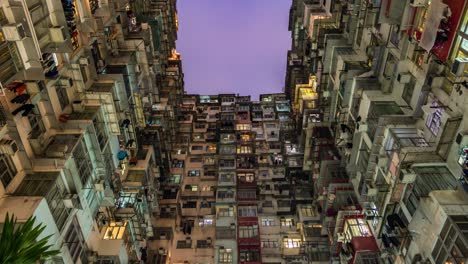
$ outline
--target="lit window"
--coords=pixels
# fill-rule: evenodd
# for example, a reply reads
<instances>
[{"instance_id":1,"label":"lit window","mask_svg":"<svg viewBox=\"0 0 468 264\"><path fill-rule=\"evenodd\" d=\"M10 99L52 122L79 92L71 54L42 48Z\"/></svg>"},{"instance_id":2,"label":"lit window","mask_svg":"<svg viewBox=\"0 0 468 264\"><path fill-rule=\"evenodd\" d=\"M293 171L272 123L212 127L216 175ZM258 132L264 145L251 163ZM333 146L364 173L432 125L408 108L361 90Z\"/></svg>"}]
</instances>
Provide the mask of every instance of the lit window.
<instances>
[{"instance_id":1,"label":"lit window","mask_svg":"<svg viewBox=\"0 0 468 264\"><path fill-rule=\"evenodd\" d=\"M315 216L315 214L313 208L310 206L305 206L301 208L301 211L304 216L308 216L310 217Z\"/></svg>"},{"instance_id":2,"label":"lit window","mask_svg":"<svg viewBox=\"0 0 468 264\"><path fill-rule=\"evenodd\" d=\"M294 224L294 220L290 218L281 218L280 221L280 226L283 227L292 227Z\"/></svg>"},{"instance_id":3,"label":"lit window","mask_svg":"<svg viewBox=\"0 0 468 264\"><path fill-rule=\"evenodd\" d=\"M103 240L104 239L107 240L122 239L124 234L127 223L126 222L122 225L118 225L114 222L111 222L109 226L106 229Z\"/></svg>"},{"instance_id":4,"label":"lit window","mask_svg":"<svg viewBox=\"0 0 468 264\"><path fill-rule=\"evenodd\" d=\"M237 124L236 129L237 130L250 130L251 128L249 124Z\"/></svg>"},{"instance_id":5,"label":"lit window","mask_svg":"<svg viewBox=\"0 0 468 264\"><path fill-rule=\"evenodd\" d=\"M219 252L218 263L223 264L231 263L233 262L232 249L226 249L222 248L218 250L220 251Z\"/></svg>"},{"instance_id":6,"label":"lit window","mask_svg":"<svg viewBox=\"0 0 468 264\"><path fill-rule=\"evenodd\" d=\"M287 238L289 239L284 239L283 242L285 248L299 248L301 244L301 239L291 239Z\"/></svg>"},{"instance_id":7,"label":"lit window","mask_svg":"<svg viewBox=\"0 0 468 264\"><path fill-rule=\"evenodd\" d=\"M275 222L274 219L268 218L262 218L261 221L262 226L274 226Z\"/></svg>"},{"instance_id":8,"label":"lit window","mask_svg":"<svg viewBox=\"0 0 468 264\"><path fill-rule=\"evenodd\" d=\"M251 146L238 146L237 149L237 153L240 154L247 154L252 153L252 150Z\"/></svg>"},{"instance_id":9,"label":"lit window","mask_svg":"<svg viewBox=\"0 0 468 264\"><path fill-rule=\"evenodd\" d=\"M278 248L278 242L277 240L265 239L266 240L262 240L261 243L262 248Z\"/></svg>"},{"instance_id":10,"label":"lit window","mask_svg":"<svg viewBox=\"0 0 468 264\"><path fill-rule=\"evenodd\" d=\"M200 171L198 170L189 170L188 173L188 177L195 177L200 176Z\"/></svg>"}]
</instances>

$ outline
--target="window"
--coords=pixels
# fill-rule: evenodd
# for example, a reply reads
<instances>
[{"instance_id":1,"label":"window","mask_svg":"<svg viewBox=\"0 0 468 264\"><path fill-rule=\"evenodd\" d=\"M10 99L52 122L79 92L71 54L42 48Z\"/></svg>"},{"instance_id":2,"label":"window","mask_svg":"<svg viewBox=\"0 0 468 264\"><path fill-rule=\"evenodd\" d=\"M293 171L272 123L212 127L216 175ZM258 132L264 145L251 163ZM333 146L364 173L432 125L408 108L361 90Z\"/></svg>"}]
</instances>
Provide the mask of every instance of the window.
<instances>
[{"instance_id":1,"label":"window","mask_svg":"<svg viewBox=\"0 0 468 264\"><path fill-rule=\"evenodd\" d=\"M256 190L239 190L238 194L238 198L240 199L244 199L255 200L256 198Z\"/></svg>"},{"instance_id":2,"label":"window","mask_svg":"<svg viewBox=\"0 0 468 264\"><path fill-rule=\"evenodd\" d=\"M217 195L218 199L230 199L234 198L234 193L231 191L218 191Z\"/></svg>"},{"instance_id":3,"label":"window","mask_svg":"<svg viewBox=\"0 0 468 264\"><path fill-rule=\"evenodd\" d=\"M255 179L254 173L238 173L237 175L239 180L242 182L248 182L250 183L254 181Z\"/></svg>"},{"instance_id":4,"label":"window","mask_svg":"<svg viewBox=\"0 0 468 264\"><path fill-rule=\"evenodd\" d=\"M76 218L77 217L74 217L72 222L67 231L64 238L64 244L68 247L69 251L70 254L73 260L73 263L77 263L78 259L82 259L83 262L86 258L86 256L82 257L86 252L86 248L79 224Z\"/></svg>"},{"instance_id":5,"label":"window","mask_svg":"<svg viewBox=\"0 0 468 264\"><path fill-rule=\"evenodd\" d=\"M13 179L17 173L17 171L15 166L10 156L4 154L0 154L0 179L4 187L7 187L9 184Z\"/></svg>"},{"instance_id":6,"label":"window","mask_svg":"<svg viewBox=\"0 0 468 264\"><path fill-rule=\"evenodd\" d=\"M189 239L185 239L187 240L178 240L177 243L177 248L180 249L184 249L191 248L192 245L192 241Z\"/></svg>"},{"instance_id":7,"label":"window","mask_svg":"<svg viewBox=\"0 0 468 264\"><path fill-rule=\"evenodd\" d=\"M452 263L454 264L465 263L466 259L468 256L468 247L465 241L466 239L466 235L460 232L466 231L459 226L462 225L466 225L467 220L466 216L463 215L459 216L449 216L446 222L441 231L431 254L436 263ZM456 225L452 225L453 222Z\"/></svg>"},{"instance_id":8,"label":"window","mask_svg":"<svg viewBox=\"0 0 468 264\"><path fill-rule=\"evenodd\" d=\"M190 162L193 163L201 163L202 162L202 158L200 157L192 157L194 158L190 158Z\"/></svg>"},{"instance_id":9,"label":"window","mask_svg":"<svg viewBox=\"0 0 468 264\"><path fill-rule=\"evenodd\" d=\"M315 216L314 210L313 210L312 206L303 206L305 207L301 207L301 212L303 215L304 216L308 216L310 217Z\"/></svg>"},{"instance_id":10,"label":"window","mask_svg":"<svg viewBox=\"0 0 468 264\"><path fill-rule=\"evenodd\" d=\"M233 182L234 179L234 175L232 174L220 174L219 181L222 182Z\"/></svg>"},{"instance_id":11,"label":"window","mask_svg":"<svg viewBox=\"0 0 468 264\"><path fill-rule=\"evenodd\" d=\"M196 177L200 176L200 171L198 170L189 170L188 173L188 177Z\"/></svg>"},{"instance_id":12,"label":"window","mask_svg":"<svg viewBox=\"0 0 468 264\"><path fill-rule=\"evenodd\" d=\"M262 240L261 243L262 248L278 248L278 242L277 240L265 239L266 240Z\"/></svg>"},{"instance_id":13,"label":"window","mask_svg":"<svg viewBox=\"0 0 468 264\"><path fill-rule=\"evenodd\" d=\"M191 191L195 192L198 191L198 186L196 185L186 185L185 188L185 190Z\"/></svg>"},{"instance_id":14,"label":"window","mask_svg":"<svg viewBox=\"0 0 468 264\"><path fill-rule=\"evenodd\" d=\"M219 251L219 256L218 263L223 264L231 263L233 262L232 249L228 249L220 248Z\"/></svg>"},{"instance_id":15,"label":"window","mask_svg":"<svg viewBox=\"0 0 468 264\"><path fill-rule=\"evenodd\" d=\"M61 87L57 87L56 90L59 102L62 110L69 104L69 101L66 88Z\"/></svg>"},{"instance_id":16,"label":"window","mask_svg":"<svg viewBox=\"0 0 468 264\"><path fill-rule=\"evenodd\" d=\"M301 239L294 239L286 238L288 239L284 239L283 242L285 248L299 248L301 244Z\"/></svg>"},{"instance_id":17,"label":"window","mask_svg":"<svg viewBox=\"0 0 468 264\"><path fill-rule=\"evenodd\" d=\"M42 117L37 107L34 107L32 111L32 114L28 115L28 120L30 124L31 128L31 138L35 138L34 139L38 138L38 136L45 132L46 129L42 120Z\"/></svg>"},{"instance_id":18,"label":"window","mask_svg":"<svg viewBox=\"0 0 468 264\"><path fill-rule=\"evenodd\" d=\"M290 218L281 218L280 221L280 226L283 227L290 227L294 226L294 220Z\"/></svg>"},{"instance_id":19,"label":"window","mask_svg":"<svg viewBox=\"0 0 468 264\"><path fill-rule=\"evenodd\" d=\"M259 262L260 260L260 254L257 250L251 249L241 249L240 252L239 256L240 260L241 263L246 262Z\"/></svg>"},{"instance_id":20,"label":"window","mask_svg":"<svg viewBox=\"0 0 468 264\"><path fill-rule=\"evenodd\" d=\"M213 219L208 218L206 219L200 220L199 222L199 226L202 227L206 227L204 226L208 227L213 225Z\"/></svg>"},{"instance_id":21,"label":"window","mask_svg":"<svg viewBox=\"0 0 468 264\"><path fill-rule=\"evenodd\" d=\"M237 153L240 154L247 154L252 153L252 147L250 146L238 146L237 149Z\"/></svg>"},{"instance_id":22,"label":"window","mask_svg":"<svg viewBox=\"0 0 468 264\"><path fill-rule=\"evenodd\" d=\"M274 219L268 218L262 218L261 221L261 225L264 226L274 226L275 224L275 223Z\"/></svg>"},{"instance_id":23,"label":"window","mask_svg":"<svg viewBox=\"0 0 468 264\"><path fill-rule=\"evenodd\" d=\"M78 170L81 183L84 188L87 188L88 182L89 184L92 177L93 166L84 140L83 138L77 145L74 150L73 155Z\"/></svg>"},{"instance_id":24,"label":"window","mask_svg":"<svg viewBox=\"0 0 468 264\"><path fill-rule=\"evenodd\" d=\"M191 147L192 151L203 150L204 148L204 147L199 145L195 145Z\"/></svg>"},{"instance_id":25,"label":"window","mask_svg":"<svg viewBox=\"0 0 468 264\"><path fill-rule=\"evenodd\" d=\"M211 241L205 240L197 240L197 248L209 248L211 245Z\"/></svg>"},{"instance_id":26,"label":"window","mask_svg":"<svg viewBox=\"0 0 468 264\"><path fill-rule=\"evenodd\" d=\"M214 186L204 185L202 187L202 191L206 192L210 191L214 191Z\"/></svg>"},{"instance_id":27,"label":"window","mask_svg":"<svg viewBox=\"0 0 468 264\"><path fill-rule=\"evenodd\" d=\"M227 103L236 101L235 100L235 98L230 97L226 98L226 97L221 99L222 103Z\"/></svg>"},{"instance_id":28,"label":"window","mask_svg":"<svg viewBox=\"0 0 468 264\"><path fill-rule=\"evenodd\" d=\"M439 131L440 126L442 125L441 120L443 109L438 103L437 101L433 101L431 107L434 111L433 113L428 115L428 117L426 121L426 125L432 133L432 134L437 135Z\"/></svg>"},{"instance_id":29,"label":"window","mask_svg":"<svg viewBox=\"0 0 468 264\"><path fill-rule=\"evenodd\" d=\"M195 123L195 129L202 129L206 128L206 124L204 123Z\"/></svg>"},{"instance_id":30,"label":"window","mask_svg":"<svg viewBox=\"0 0 468 264\"><path fill-rule=\"evenodd\" d=\"M256 217L257 215L257 211L256 207L250 206L243 206L238 208L238 215L242 217Z\"/></svg>"},{"instance_id":31,"label":"window","mask_svg":"<svg viewBox=\"0 0 468 264\"><path fill-rule=\"evenodd\" d=\"M220 160L219 165L221 167L233 167L235 166L235 162L234 159L231 159L227 160Z\"/></svg>"},{"instance_id":32,"label":"window","mask_svg":"<svg viewBox=\"0 0 468 264\"><path fill-rule=\"evenodd\" d=\"M185 208L197 208L197 202L195 201L189 201L184 203L183 203L182 207Z\"/></svg>"},{"instance_id":33,"label":"window","mask_svg":"<svg viewBox=\"0 0 468 264\"><path fill-rule=\"evenodd\" d=\"M249 124L237 124L236 129L237 130L250 130L251 128Z\"/></svg>"},{"instance_id":34,"label":"window","mask_svg":"<svg viewBox=\"0 0 468 264\"><path fill-rule=\"evenodd\" d=\"M211 208L211 202L209 202L204 200L204 201L201 202L201 206L199 207L204 208Z\"/></svg>"},{"instance_id":35,"label":"window","mask_svg":"<svg viewBox=\"0 0 468 264\"><path fill-rule=\"evenodd\" d=\"M411 75L410 82L409 82L405 84L402 96L402 100L403 98L408 105L412 104L411 103L411 100L413 95L414 89L416 85L416 78Z\"/></svg>"},{"instance_id":36,"label":"window","mask_svg":"<svg viewBox=\"0 0 468 264\"><path fill-rule=\"evenodd\" d=\"M219 208L218 211L218 216L223 217L230 217L234 216L234 208L232 207L225 207L223 208Z\"/></svg>"},{"instance_id":37,"label":"window","mask_svg":"<svg viewBox=\"0 0 468 264\"><path fill-rule=\"evenodd\" d=\"M107 228L106 229L103 240L110 240L123 239L127 223L126 222L123 224L116 224L115 222L111 222Z\"/></svg>"},{"instance_id":38,"label":"window","mask_svg":"<svg viewBox=\"0 0 468 264\"><path fill-rule=\"evenodd\" d=\"M221 145L220 148L219 153L222 154L234 154L236 150L236 149L234 145Z\"/></svg>"},{"instance_id":39,"label":"window","mask_svg":"<svg viewBox=\"0 0 468 264\"><path fill-rule=\"evenodd\" d=\"M248 238L257 237L258 235L258 225L253 225L251 226L240 226L238 227L239 231L239 238Z\"/></svg>"},{"instance_id":40,"label":"window","mask_svg":"<svg viewBox=\"0 0 468 264\"><path fill-rule=\"evenodd\" d=\"M216 161L216 159L212 157L205 157L204 160L203 164L204 163L206 165L214 165Z\"/></svg>"}]
</instances>

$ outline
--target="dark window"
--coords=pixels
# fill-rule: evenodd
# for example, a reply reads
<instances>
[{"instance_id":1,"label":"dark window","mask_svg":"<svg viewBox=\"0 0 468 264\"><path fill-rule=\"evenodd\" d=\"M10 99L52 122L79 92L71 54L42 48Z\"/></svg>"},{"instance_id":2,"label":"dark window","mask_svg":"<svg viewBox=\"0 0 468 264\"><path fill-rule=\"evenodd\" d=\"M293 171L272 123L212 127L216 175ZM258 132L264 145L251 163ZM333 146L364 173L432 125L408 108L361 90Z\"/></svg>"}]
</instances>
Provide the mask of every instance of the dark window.
<instances>
[{"instance_id":1,"label":"dark window","mask_svg":"<svg viewBox=\"0 0 468 264\"><path fill-rule=\"evenodd\" d=\"M82 235L80 227L76 218L74 218L66 234L64 239L64 243L68 247L69 251L74 263L77 263L78 260L81 256L81 262L87 263L86 260L86 256L82 257L86 252L86 245L84 244L84 240Z\"/></svg>"},{"instance_id":2,"label":"dark window","mask_svg":"<svg viewBox=\"0 0 468 264\"><path fill-rule=\"evenodd\" d=\"M9 183L10 183L17 173L16 167L15 166L10 156L4 154L0 154L0 179L4 187L7 187Z\"/></svg>"},{"instance_id":3,"label":"dark window","mask_svg":"<svg viewBox=\"0 0 468 264\"><path fill-rule=\"evenodd\" d=\"M58 87L57 86L56 90L59 102L62 110L69 104L69 101L66 88Z\"/></svg>"}]
</instances>

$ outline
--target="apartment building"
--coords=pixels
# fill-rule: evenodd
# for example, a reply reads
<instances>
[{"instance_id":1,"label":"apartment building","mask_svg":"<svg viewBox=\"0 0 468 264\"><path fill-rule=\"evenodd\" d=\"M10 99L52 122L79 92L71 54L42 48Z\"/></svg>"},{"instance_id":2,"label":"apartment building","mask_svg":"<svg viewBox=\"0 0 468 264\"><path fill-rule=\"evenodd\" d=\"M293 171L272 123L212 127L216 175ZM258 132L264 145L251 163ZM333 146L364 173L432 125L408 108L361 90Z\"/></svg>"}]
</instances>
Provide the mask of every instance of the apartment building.
<instances>
[{"instance_id":1,"label":"apartment building","mask_svg":"<svg viewBox=\"0 0 468 264\"><path fill-rule=\"evenodd\" d=\"M160 132L146 115L152 107L155 112L162 111L164 117L173 116L173 110L167 102L171 98L163 91L172 87L182 90L183 82L175 80L181 74L180 55L174 50L177 27L175 1L159 1L139 2L96 0L27 0L23 1L4 1L0 2L1 90L2 143L1 164L4 172L0 179L0 217L3 221L5 214L14 214L20 222L32 216L47 226L42 236L52 235L49 242L61 252L50 263L138 263L148 258L148 239L155 236L152 219L154 214L159 212L158 189L160 176L167 167L166 145L159 143L170 135ZM148 5L151 11L159 14L150 20L138 12L142 11L140 4ZM165 108L158 108L158 104L166 104Z\"/></svg>"},{"instance_id":2,"label":"apartment building","mask_svg":"<svg viewBox=\"0 0 468 264\"><path fill-rule=\"evenodd\" d=\"M312 173L314 188L314 203L320 210L321 234L327 236L332 263L460 263L466 261L467 242L462 234L466 202L465 157L466 117L466 88L465 47L461 44L466 37L467 9L465 1L314 1L300 0L293 2L290 13L290 27L293 45L288 54L288 61L285 93L291 101L304 147L304 173Z\"/></svg>"}]
</instances>

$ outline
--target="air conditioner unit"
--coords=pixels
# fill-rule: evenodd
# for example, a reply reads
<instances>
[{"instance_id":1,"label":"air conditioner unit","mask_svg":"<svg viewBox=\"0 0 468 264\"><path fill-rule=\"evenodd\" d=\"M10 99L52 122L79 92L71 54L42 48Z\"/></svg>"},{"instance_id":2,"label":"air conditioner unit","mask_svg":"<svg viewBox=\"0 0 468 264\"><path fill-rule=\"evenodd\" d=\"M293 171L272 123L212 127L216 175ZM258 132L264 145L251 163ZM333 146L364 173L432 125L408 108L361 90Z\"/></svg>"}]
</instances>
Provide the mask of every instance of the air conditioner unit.
<instances>
[{"instance_id":1,"label":"air conditioner unit","mask_svg":"<svg viewBox=\"0 0 468 264\"><path fill-rule=\"evenodd\" d=\"M82 209L78 194L68 194L63 200L65 207L67 208Z\"/></svg>"},{"instance_id":2,"label":"air conditioner unit","mask_svg":"<svg viewBox=\"0 0 468 264\"><path fill-rule=\"evenodd\" d=\"M56 85L63 87L70 88L73 86L73 80L71 78L67 77L63 77L61 78L57 81Z\"/></svg>"},{"instance_id":3,"label":"air conditioner unit","mask_svg":"<svg viewBox=\"0 0 468 264\"><path fill-rule=\"evenodd\" d=\"M84 103L83 101L79 100L75 100L74 102L73 100L72 108L74 112L83 112L85 108Z\"/></svg>"},{"instance_id":4,"label":"air conditioner unit","mask_svg":"<svg viewBox=\"0 0 468 264\"><path fill-rule=\"evenodd\" d=\"M463 76L465 71L466 66L468 63L468 58L456 58L452 65L451 71L455 76L460 77L458 76Z\"/></svg>"},{"instance_id":5,"label":"air conditioner unit","mask_svg":"<svg viewBox=\"0 0 468 264\"><path fill-rule=\"evenodd\" d=\"M89 57L81 57L79 60L79 64L82 65L88 65L90 64L90 60Z\"/></svg>"},{"instance_id":6,"label":"air conditioner unit","mask_svg":"<svg viewBox=\"0 0 468 264\"><path fill-rule=\"evenodd\" d=\"M417 174L416 176L416 174L413 170L409 169L402 169L401 172L400 178L402 183L411 183L415 182Z\"/></svg>"},{"instance_id":7,"label":"air conditioner unit","mask_svg":"<svg viewBox=\"0 0 468 264\"><path fill-rule=\"evenodd\" d=\"M51 40L54 42L63 42L67 39L66 30L63 26L57 26L49 29Z\"/></svg>"},{"instance_id":8,"label":"air conditioner unit","mask_svg":"<svg viewBox=\"0 0 468 264\"><path fill-rule=\"evenodd\" d=\"M1 154L12 155L16 154L17 150L18 152L18 147L15 141L13 140L2 139L1 141L0 139L0 152Z\"/></svg>"},{"instance_id":9,"label":"air conditioner unit","mask_svg":"<svg viewBox=\"0 0 468 264\"><path fill-rule=\"evenodd\" d=\"M94 185L94 189L97 191L104 191L105 187L104 184L104 180L98 180Z\"/></svg>"},{"instance_id":10,"label":"air conditioner unit","mask_svg":"<svg viewBox=\"0 0 468 264\"><path fill-rule=\"evenodd\" d=\"M3 26L2 29L4 37L7 41L19 41L25 38L26 37L26 33L24 27L21 23L17 23L19 24L11 24Z\"/></svg>"},{"instance_id":11,"label":"air conditioner unit","mask_svg":"<svg viewBox=\"0 0 468 264\"><path fill-rule=\"evenodd\" d=\"M399 73L397 77L397 81L402 84L406 84L410 82L411 80L411 74L407 73Z\"/></svg>"}]
</instances>

